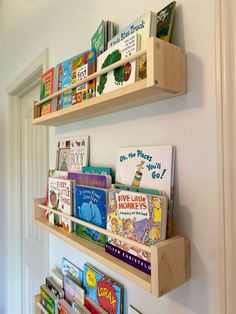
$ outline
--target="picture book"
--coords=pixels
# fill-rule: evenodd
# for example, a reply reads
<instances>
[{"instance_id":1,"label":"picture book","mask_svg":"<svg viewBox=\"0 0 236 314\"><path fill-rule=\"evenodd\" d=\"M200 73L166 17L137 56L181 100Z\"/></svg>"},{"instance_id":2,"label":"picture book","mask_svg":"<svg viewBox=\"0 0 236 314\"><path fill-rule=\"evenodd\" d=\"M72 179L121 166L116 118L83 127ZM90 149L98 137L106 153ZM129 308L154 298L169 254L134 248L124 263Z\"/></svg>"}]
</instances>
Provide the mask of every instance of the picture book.
<instances>
[{"instance_id":1,"label":"picture book","mask_svg":"<svg viewBox=\"0 0 236 314\"><path fill-rule=\"evenodd\" d=\"M81 171L83 166L87 166L88 165L89 155L89 138L88 134L83 136L79 136L68 138L64 138L58 139L57 144L57 157L56 166L57 170L76 171Z\"/></svg>"},{"instance_id":2,"label":"picture book","mask_svg":"<svg viewBox=\"0 0 236 314\"><path fill-rule=\"evenodd\" d=\"M72 263L67 259L64 256L62 259L62 264L61 268L62 270L62 274L65 276L69 274L74 277L82 284L83 280L83 270L82 270L77 266Z\"/></svg>"},{"instance_id":3,"label":"picture book","mask_svg":"<svg viewBox=\"0 0 236 314\"><path fill-rule=\"evenodd\" d=\"M130 84L135 82L136 78L136 73L137 61L133 61L125 64L119 67L108 73L101 75L97 80L97 95L101 95L121 87L126 86ZM98 71L105 68L110 65L131 55L138 51L140 47L140 43L139 38L137 34L131 34L123 40L113 47L112 47L99 56L97 60L97 69Z\"/></svg>"},{"instance_id":4,"label":"picture book","mask_svg":"<svg viewBox=\"0 0 236 314\"><path fill-rule=\"evenodd\" d=\"M71 302L71 306L74 312L72 313L87 314L91 314L91 313L82 303L77 300L76 302L76 300L72 298Z\"/></svg>"},{"instance_id":5,"label":"picture book","mask_svg":"<svg viewBox=\"0 0 236 314\"><path fill-rule=\"evenodd\" d=\"M109 190L109 198L107 214L107 229L113 232L138 242L148 245L152 245L166 238L167 215L168 201L167 197L163 196L153 195L122 190ZM131 254L149 262L150 262L150 254L141 250L134 246L115 239L108 237L108 243L109 243ZM110 249L105 251L113 255ZM121 255L120 259L122 259ZM134 267L133 263L131 263Z\"/></svg>"},{"instance_id":6,"label":"picture book","mask_svg":"<svg viewBox=\"0 0 236 314\"><path fill-rule=\"evenodd\" d=\"M106 218L107 196L107 190L103 189L80 185L76 185L75 192L75 205L76 217L80 219L100 227L106 229ZM91 241L96 243L102 246L105 246L106 236L100 233L89 228L83 226L79 224L76 224L76 233L80 236Z\"/></svg>"},{"instance_id":7,"label":"picture book","mask_svg":"<svg viewBox=\"0 0 236 314\"><path fill-rule=\"evenodd\" d=\"M48 205L49 207L69 215L73 215L73 182L69 180L64 179L49 177L48 180ZM66 231L71 232L73 231L73 226L72 222L68 219L53 213L49 213L49 222L61 227Z\"/></svg>"},{"instance_id":8,"label":"picture book","mask_svg":"<svg viewBox=\"0 0 236 314\"><path fill-rule=\"evenodd\" d=\"M51 169L49 169L48 173L48 177L60 178L64 179L68 179L68 173L67 171L63 171Z\"/></svg>"},{"instance_id":9,"label":"picture book","mask_svg":"<svg viewBox=\"0 0 236 314\"><path fill-rule=\"evenodd\" d=\"M85 52L79 57L73 60L72 63L72 84L76 83L86 78L93 73L96 72L96 51L93 47L92 49ZM72 104L76 104L88 99L91 98L95 97L96 93L96 79L87 82L77 87L72 89Z\"/></svg>"},{"instance_id":10,"label":"picture book","mask_svg":"<svg viewBox=\"0 0 236 314\"><path fill-rule=\"evenodd\" d=\"M104 310L101 306L88 296L85 296L85 306L91 313L96 314L108 314L108 312Z\"/></svg>"},{"instance_id":11,"label":"picture book","mask_svg":"<svg viewBox=\"0 0 236 314\"><path fill-rule=\"evenodd\" d=\"M58 314L73 314L77 313L73 310L72 306L71 306L63 299L62 299L58 301Z\"/></svg>"},{"instance_id":12,"label":"picture book","mask_svg":"<svg viewBox=\"0 0 236 314\"><path fill-rule=\"evenodd\" d=\"M61 272L58 268L54 268L56 269L52 269L51 268L50 275L55 282L62 288L63 288L63 282L64 278L62 273Z\"/></svg>"},{"instance_id":13,"label":"picture book","mask_svg":"<svg viewBox=\"0 0 236 314\"><path fill-rule=\"evenodd\" d=\"M136 309L131 305L129 305L128 312L128 314L143 314L141 312Z\"/></svg>"},{"instance_id":14,"label":"picture book","mask_svg":"<svg viewBox=\"0 0 236 314\"><path fill-rule=\"evenodd\" d=\"M84 266L84 281L83 285L86 293L89 297L97 303L105 310L109 313L115 314L119 314L123 313L123 286L120 284L114 281L110 278L99 271L94 267L87 263Z\"/></svg>"},{"instance_id":15,"label":"picture book","mask_svg":"<svg viewBox=\"0 0 236 314\"><path fill-rule=\"evenodd\" d=\"M171 34L173 26L174 17L175 13L176 1L174 1L170 3L165 7L157 13L157 22L156 37L166 41L170 41Z\"/></svg>"},{"instance_id":16,"label":"picture book","mask_svg":"<svg viewBox=\"0 0 236 314\"><path fill-rule=\"evenodd\" d=\"M58 300L55 296L46 285L41 285L40 288L40 301L43 306L47 311L50 314L58 314Z\"/></svg>"},{"instance_id":17,"label":"picture book","mask_svg":"<svg viewBox=\"0 0 236 314\"><path fill-rule=\"evenodd\" d=\"M71 305L73 299L82 303L83 305L84 303L85 292L84 290L77 282L72 279L72 277L66 275L65 277L64 275L64 286L65 300Z\"/></svg>"},{"instance_id":18,"label":"picture book","mask_svg":"<svg viewBox=\"0 0 236 314\"><path fill-rule=\"evenodd\" d=\"M106 49L105 48L105 22L106 21L102 20L98 28L94 34L91 39L91 47L96 49L97 55L99 55L103 53Z\"/></svg>"},{"instance_id":19,"label":"picture book","mask_svg":"<svg viewBox=\"0 0 236 314\"><path fill-rule=\"evenodd\" d=\"M140 36L140 49L143 50L147 48L147 39L153 36L156 36L156 15L154 12L150 11L144 14L137 19L133 22L128 25L125 29L120 32L115 36L108 42L108 49L112 48L117 45L121 42L125 40L128 36L133 34L136 33ZM143 56L139 58L139 68L138 75L140 79L142 79L146 77L146 56Z\"/></svg>"},{"instance_id":20,"label":"picture book","mask_svg":"<svg viewBox=\"0 0 236 314\"><path fill-rule=\"evenodd\" d=\"M149 194L158 195L164 195L166 194L162 191L153 189L140 188L140 187L131 186L120 184L112 184L111 188L114 189L126 190L127 191L137 192Z\"/></svg>"},{"instance_id":21,"label":"picture book","mask_svg":"<svg viewBox=\"0 0 236 314\"><path fill-rule=\"evenodd\" d=\"M103 174L111 175L112 177L112 168L106 167L95 167L89 166L85 166L83 167L82 168L82 172L85 173Z\"/></svg>"},{"instance_id":22,"label":"picture book","mask_svg":"<svg viewBox=\"0 0 236 314\"><path fill-rule=\"evenodd\" d=\"M46 277L46 285L58 299L63 298L64 298L64 290L53 280L54 279L50 277Z\"/></svg>"},{"instance_id":23,"label":"picture book","mask_svg":"<svg viewBox=\"0 0 236 314\"><path fill-rule=\"evenodd\" d=\"M93 174L77 172L68 172L68 178L71 180L75 180L77 185L83 185L101 188L110 188L111 184L111 176L109 175L97 174Z\"/></svg>"},{"instance_id":24,"label":"picture book","mask_svg":"<svg viewBox=\"0 0 236 314\"><path fill-rule=\"evenodd\" d=\"M42 100L47 97L51 95L55 92L57 91L57 87L55 85L56 76L56 72L55 68L51 68L46 72L42 74L40 84L40 100ZM40 115L42 116L57 110L57 100L58 99L54 98L40 105L41 109L41 111Z\"/></svg>"}]
</instances>

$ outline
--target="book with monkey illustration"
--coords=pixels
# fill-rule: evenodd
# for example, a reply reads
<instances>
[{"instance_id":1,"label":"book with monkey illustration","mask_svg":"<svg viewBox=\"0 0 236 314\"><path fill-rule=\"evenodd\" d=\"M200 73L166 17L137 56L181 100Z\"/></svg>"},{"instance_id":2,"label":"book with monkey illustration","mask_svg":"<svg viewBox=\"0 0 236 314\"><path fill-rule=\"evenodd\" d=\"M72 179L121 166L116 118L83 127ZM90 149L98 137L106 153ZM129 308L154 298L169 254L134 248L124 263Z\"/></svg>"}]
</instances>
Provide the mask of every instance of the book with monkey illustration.
<instances>
[{"instance_id":1,"label":"book with monkey illustration","mask_svg":"<svg viewBox=\"0 0 236 314\"><path fill-rule=\"evenodd\" d=\"M168 201L167 197L123 190L116 189L109 191L109 200L107 218L107 229L113 232L133 240L150 246L166 238L167 215ZM117 254L112 254L113 252L112 247L116 247L122 250L119 258L135 267L137 265L132 261L136 258L131 259L125 257L124 251L140 259L150 263L150 253L145 252L132 245L123 242L110 237L108 237L106 248L107 252L118 257ZM146 271L148 274L149 267L147 267ZM142 267L141 270L145 271Z\"/></svg>"}]
</instances>

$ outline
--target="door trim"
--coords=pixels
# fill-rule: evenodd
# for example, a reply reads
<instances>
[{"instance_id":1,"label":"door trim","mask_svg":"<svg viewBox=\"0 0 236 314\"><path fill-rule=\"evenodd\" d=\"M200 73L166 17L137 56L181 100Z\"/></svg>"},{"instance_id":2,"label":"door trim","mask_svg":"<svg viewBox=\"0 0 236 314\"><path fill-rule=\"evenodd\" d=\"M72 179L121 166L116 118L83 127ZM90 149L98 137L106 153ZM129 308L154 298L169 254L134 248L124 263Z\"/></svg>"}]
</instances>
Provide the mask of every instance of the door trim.
<instances>
[{"instance_id":1,"label":"door trim","mask_svg":"<svg viewBox=\"0 0 236 314\"><path fill-rule=\"evenodd\" d=\"M48 66L48 49L44 49L35 60L30 63L15 80L10 83L6 89L8 99L6 132L7 136L6 141L7 163L7 228L8 232L7 237L7 288L6 305L7 313L21 313L21 270L22 266L21 259L21 213L19 204L21 204L21 188L20 184L21 172L21 145L20 118L20 98L40 83L41 74L47 70ZM12 296L14 296L14 302L12 302ZM33 200L32 202L32 209L33 207Z\"/></svg>"}]
</instances>

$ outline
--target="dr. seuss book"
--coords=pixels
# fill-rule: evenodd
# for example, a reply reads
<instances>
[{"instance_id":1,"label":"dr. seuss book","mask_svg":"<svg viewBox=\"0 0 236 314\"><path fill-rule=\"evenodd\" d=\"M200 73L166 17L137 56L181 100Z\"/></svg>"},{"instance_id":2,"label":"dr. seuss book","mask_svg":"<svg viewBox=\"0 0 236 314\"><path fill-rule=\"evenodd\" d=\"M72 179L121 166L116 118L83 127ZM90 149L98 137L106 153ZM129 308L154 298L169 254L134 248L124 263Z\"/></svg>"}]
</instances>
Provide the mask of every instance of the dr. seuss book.
<instances>
[{"instance_id":1,"label":"dr. seuss book","mask_svg":"<svg viewBox=\"0 0 236 314\"><path fill-rule=\"evenodd\" d=\"M108 42L108 49L114 47L118 44L123 41L127 38L127 36L137 33L140 37L140 49L143 50L147 48L147 39L153 36L156 36L156 15L154 12L150 11L144 14L137 19L133 22L128 25L124 30L120 32ZM142 56L139 60L139 78L142 78L141 79L146 77L146 56Z\"/></svg>"},{"instance_id":2,"label":"dr. seuss book","mask_svg":"<svg viewBox=\"0 0 236 314\"><path fill-rule=\"evenodd\" d=\"M80 136L68 138L62 138L57 141L57 157L56 166L57 170L68 171L81 171L83 166L87 166L88 165L89 153L89 137L90 136L86 135L84 136Z\"/></svg>"},{"instance_id":3,"label":"dr. seuss book","mask_svg":"<svg viewBox=\"0 0 236 314\"><path fill-rule=\"evenodd\" d=\"M136 78L136 73L137 61L133 61L125 64L119 67L108 73L101 75L97 80L97 94L100 95L116 89L120 87L128 85L135 82ZM119 43L113 47L109 49L99 56L97 62L97 71L103 69L112 64L133 54L139 50L139 38L137 34L132 34Z\"/></svg>"},{"instance_id":4,"label":"dr. seuss book","mask_svg":"<svg viewBox=\"0 0 236 314\"><path fill-rule=\"evenodd\" d=\"M76 217L83 220L100 227L106 229L106 218L107 196L107 190L91 187L79 185L76 185L75 192L75 205ZM83 226L79 224L76 224L76 233L80 236L91 241L96 243L102 246L105 246L106 236L100 233L89 228Z\"/></svg>"},{"instance_id":5,"label":"dr. seuss book","mask_svg":"<svg viewBox=\"0 0 236 314\"><path fill-rule=\"evenodd\" d=\"M123 313L123 286L120 284L114 281L110 278L99 271L94 267L87 263L84 266L84 280L83 284L85 292L88 296L102 307L106 311L111 314L119 314Z\"/></svg>"},{"instance_id":6,"label":"dr. seuss book","mask_svg":"<svg viewBox=\"0 0 236 314\"><path fill-rule=\"evenodd\" d=\"M56 80L56 72L57 72L55 68L51 68L41 76L40 87L40 100L42 100L47 97L51 95L55 92L57 91ZM57 110L57 101L56 97L40 105L41 109L41 111L40 115L42 116Z\"/></svg>"},{"instance_id":7,"label":"dr. seuss book","mask_svg":"<svg viewBox=\"0 0 236 314\"><path fill-rule=\"evenodd\" d=\"M96 71L96 51L95 49L91 49L91 50L84 52L80 57L76 58L72 61L72 84L79 82ZM77 87L72 89L72 104L80 103L81 102L90 98L91 98L95 97L96 93L96 79L87 82Z\"/></svg>"},{"instance_id":8,"label":"dr. seuss book","mask_svg":"<svg viewBox=\"0 0 236 314\"><path fill-rule=\"evenodd\" d=\"M68 179L73 180L75 180L77 185L83 185L101 188L110 188L111 184L111 177L110 175L106 175L100 174L102 175L97 174L93 174L77 172L68 172Z\"/></svg>"},{"instance_id":9,"label":"dr. seuss book","mask_svg":"<svg viewBox=\"0 0 236 314\"><path fill-rule=\"evenodd\" d=\"M122 190L109 190L109 200L107 214L107 229L115 233L136 241L150 246L161 240L166 239L167 212L168 202L168 197L134 192ZM139 269L148 273L150 266L146 267L147 263L139 265L138 260L135 264L135 257L127 259L123 251L150 263L150 254L141 250L134 246L109 237L106 246L106 251L111 254ZM120 256L118 256L118 252L112 250L113 246L114 246L120 249Z\"/></svg>"},{"instance_id":10,"label":"dr. seuss book","mask_svg":"<svg viewBox=\"0 0 236 314\"><path fill-rule=\"evenodd\" d=\"M156 37L161 38L161 39L166 41L170 41L171 34L173 23L175 12L176 2L174 1L170 3L165 7L157 13L157 22Z\"/></svg>"},{"instance_id":11,"label":"dr. seuss book","mask_svg":"<svg viewBox=\"0 0 236 314\"><path fill-rule=\"evenodd\" d=\"M64 278L64 287L65 299L71 306L72 299L75 299L77 302L77 300L83 304L84 304L85 291L84 290L73 278L67 275Z\"/></svg>"},{"instance_id":12,"label":"dr. seuss book","mask_svg":"<svg viewBox=\"0 0 236 314\"><path fill-rule=\"evenodd\" d=\"M56 298L56 297L46 285L41 285L40 288L40 301L43 306L47 311L47 313L52 314L58 314L58 300L60 299Z\"/></svg>"},{"instance_id":13,"label":"dr. seuss book","mask_svg":"<svg viewBox=\"0 0 236 314\"><path fill-rule=\"evenodd\" d=\"M83 271L78 267L72 263L67 259L64 256L62 259L62 265L61 270L63 275L65 276L69 274L75 278L82 284L83 280Z\"/></svg>"},{"instance_id":14,"label":"dr. seuss book","mask_svg":"<svg viewBox=\"0 0 236 314\"><path fill-rule=\"evenodd\" d=\"M73 182L69 180L50 177L48 179L48 205L49 207L69 215L72 215L73 211ZM49 213L49 222L64 228L65 231L72 232L72 223L69 219L65 218L53 213Z\"/></svg>"}]
</instances>

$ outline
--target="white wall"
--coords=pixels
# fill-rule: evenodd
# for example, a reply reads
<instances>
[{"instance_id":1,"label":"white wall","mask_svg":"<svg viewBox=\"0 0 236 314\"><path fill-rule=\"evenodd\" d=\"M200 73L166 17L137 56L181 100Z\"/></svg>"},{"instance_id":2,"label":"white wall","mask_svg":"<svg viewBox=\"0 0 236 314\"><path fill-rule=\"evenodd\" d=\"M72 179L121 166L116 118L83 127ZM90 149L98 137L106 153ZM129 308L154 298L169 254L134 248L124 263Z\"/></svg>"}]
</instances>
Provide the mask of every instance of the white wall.
<instances>
[{"instance_id":1,"label":"white wall","mask_svg":"<svg viewBox=\"0 0 236 314\"><path fill-rule=\"evenodd\" d=\"M89 134L91 142L91 164L115 167L116 151L118 146L172 144L177 147L175 190L175 229L177 234L185 235L191 242L191 257L192 277L190 281L174 291L159 299L146 292L52 236L50 238L50 266L59 265L63 255L82 267L84 261L89 261L124 284L125 288L125 314L127 310L127 304L132 304L145 314L194 314L218 313L218 291L219 287L218 264L218 222L216 168L216 130L214 37L214 1L199 1L178 0L174 37L174 42L184 48L187 54L188 78L188 93L185 95L136 108L56 128L50 129L50 166L53 167L55 163L54 140L60 136ZM50 66L56 65L58 62L90 47L90 38L103 18L114 20L122 28L149 9L157 11L169 2L163 0L158 2L153 0L140 1L134 0L127 1L89 0L84 2L73 0L64 1L60 0L2 0L0 8L0 24L5 25L0 32L0 100L0 126L4 119L5 107L4 100L4 89L27 65L34 58L47 46L49 50ZM1 212L1 219L5 219L4 205ZM0 244L4 245L4 237Z\"/></svg>"}]
</instances>

